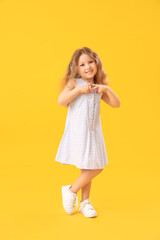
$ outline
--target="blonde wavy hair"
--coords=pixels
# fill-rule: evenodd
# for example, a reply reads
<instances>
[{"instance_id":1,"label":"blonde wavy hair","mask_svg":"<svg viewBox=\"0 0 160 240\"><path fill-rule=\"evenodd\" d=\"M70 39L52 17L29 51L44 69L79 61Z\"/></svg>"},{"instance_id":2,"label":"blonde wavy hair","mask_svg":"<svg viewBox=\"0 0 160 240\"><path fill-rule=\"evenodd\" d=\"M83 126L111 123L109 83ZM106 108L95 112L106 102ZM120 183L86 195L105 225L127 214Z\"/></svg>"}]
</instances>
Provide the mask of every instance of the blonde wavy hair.
<instances>
[{"instance_id":1,"label":"blonde wavy hair","mask_svg":"<svg viewBox=\"0 0 160 240\"><path fill-rule=\"evenodd\" d=\"M97 53L96 53L89 48L87 47L83 47L83 48L75 50L75 51L72 56L70 62L68 66L65 74L61 80L61 90L62 90L70 79L74 78L78 78L82 77L78 74L77 68L79 57L83 54L87 54L92 58L95 60L97 67L97 72L95 76L94 77L94 83L97 84L109 85L110 81L108 78L107 74L103 68L102 63Z\"/></svg>"}]
</instances>

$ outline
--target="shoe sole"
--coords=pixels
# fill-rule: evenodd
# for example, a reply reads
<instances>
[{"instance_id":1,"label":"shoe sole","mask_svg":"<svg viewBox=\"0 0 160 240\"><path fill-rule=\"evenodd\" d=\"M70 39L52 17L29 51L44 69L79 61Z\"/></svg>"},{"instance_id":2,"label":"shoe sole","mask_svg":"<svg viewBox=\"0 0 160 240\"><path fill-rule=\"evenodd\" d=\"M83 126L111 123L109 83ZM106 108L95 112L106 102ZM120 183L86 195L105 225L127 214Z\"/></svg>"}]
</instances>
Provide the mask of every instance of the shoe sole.
<instances>
[{"instance_id":1,"label":"shoe sole","mask_svg":"<svg viewBox=\"0 0 160 240\"><path fill-rule=\"evenodd\" d=\"M83 212L79 211L77 212L82 213L83 213L84 216L88 218L93 218L98 216L96 215L90 216L86 216Z\"/></svg>"},{"instance_id":2,"label":"shoe sole","mask_svg":"<svg viewBox=\"0 0 160 240\"><path fill-rule=\"evenodd\" d=\"M65 186L62 186L61 191L62 189L62 201L64 209L65 210L67 214L71 215L75 212L71 213L67 212L64 205L64 201L63 198L64 200L65 190Z\"/></svg>"}]
</instances>

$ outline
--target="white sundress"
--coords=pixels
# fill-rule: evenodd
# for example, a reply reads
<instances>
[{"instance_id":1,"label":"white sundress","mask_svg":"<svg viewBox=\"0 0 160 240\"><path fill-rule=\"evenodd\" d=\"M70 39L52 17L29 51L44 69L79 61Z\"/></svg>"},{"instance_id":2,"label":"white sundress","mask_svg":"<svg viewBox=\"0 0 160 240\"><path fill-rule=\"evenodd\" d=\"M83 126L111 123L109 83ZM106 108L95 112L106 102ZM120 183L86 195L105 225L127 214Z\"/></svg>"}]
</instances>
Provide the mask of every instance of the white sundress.
<instances>
[{"instance_id":1,"label":"white sundress","mask_svg":"<svg viewBox=\"0 0 160 240\"><path fill-rule=\"evenodd\" d=\"M105 165L108 165L108 159L102 130L100 112L100 101L103 93L97 93L95 88L94 93L90 92L87 94L80 94L69 103L68 111L66 121L64 133L60 142L56 156L55 161L60 162L63 164L67 164L74 165L80 169L103 169ZM77 86L88 84L81 78L76 78Z\"/></svg>"}]
</instances>

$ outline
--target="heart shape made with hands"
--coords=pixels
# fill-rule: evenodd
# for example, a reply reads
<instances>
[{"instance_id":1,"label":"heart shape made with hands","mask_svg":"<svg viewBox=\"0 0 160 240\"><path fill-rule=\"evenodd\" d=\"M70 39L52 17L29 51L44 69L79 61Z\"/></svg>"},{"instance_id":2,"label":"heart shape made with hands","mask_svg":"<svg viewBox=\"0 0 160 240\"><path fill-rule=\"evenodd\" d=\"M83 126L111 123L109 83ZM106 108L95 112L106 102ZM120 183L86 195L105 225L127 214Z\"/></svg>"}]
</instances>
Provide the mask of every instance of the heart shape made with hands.
<instances>
[{"instance_id":1,"label":"heart shape made with hands","mask_svg":"<svg viewBox=\"0 0 160 240\"><path fill-rule=\"evenodd\" d=\"M97 90L98 86L96 89L94 85L93 87L92 85L93 84L89 85L89 88L93 89L94 88L95 88L92 92L91 90L92 93L97 93L98 89ZM93 91L94 91L95 92L93 92Z\"/></svg>"}]
</instances>

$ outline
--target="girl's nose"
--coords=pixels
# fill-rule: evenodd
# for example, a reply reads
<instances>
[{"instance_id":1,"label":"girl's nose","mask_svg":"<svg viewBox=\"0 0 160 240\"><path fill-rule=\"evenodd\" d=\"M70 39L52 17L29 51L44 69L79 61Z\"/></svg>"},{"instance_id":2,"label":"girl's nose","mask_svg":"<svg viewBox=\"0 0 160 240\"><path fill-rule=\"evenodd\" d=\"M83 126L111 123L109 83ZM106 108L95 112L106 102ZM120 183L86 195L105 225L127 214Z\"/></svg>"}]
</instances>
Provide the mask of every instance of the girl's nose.
<instances>
[{"instance_id":1,"label":"girl's nose","mask_svg":"<svg viewBox=\"0 0 160 240\"><path fill-rule=\"evenodd\" d=\"M89 70L90 69L89 64L87 67L86 65L86 70Z\"/></svg>"}]
</instances>

